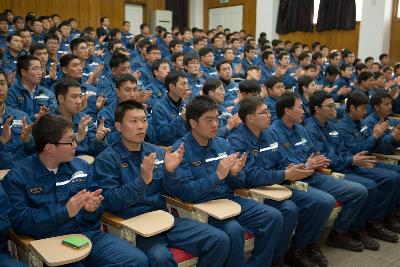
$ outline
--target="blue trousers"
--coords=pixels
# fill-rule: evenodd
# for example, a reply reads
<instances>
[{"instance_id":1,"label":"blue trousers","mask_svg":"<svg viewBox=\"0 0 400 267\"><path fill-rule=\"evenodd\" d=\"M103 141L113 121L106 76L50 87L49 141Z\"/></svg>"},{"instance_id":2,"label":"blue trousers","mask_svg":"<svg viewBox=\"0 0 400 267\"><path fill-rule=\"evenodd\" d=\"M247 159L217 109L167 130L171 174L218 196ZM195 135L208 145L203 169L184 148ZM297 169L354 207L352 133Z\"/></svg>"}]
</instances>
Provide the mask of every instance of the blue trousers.
<instances>
[{"instance_id":1,"label":"blue trousers","mask_svg":"<svg viewBox=\"0 0 400 267\"><path fill-rule=\"evenodd\" d=\"M148 266L148 261L146 255L141 251L126 241L118 238L110 234L97 231L83 233L84 235L90 239L92 243L92 250L88 257L80 262L68 265L70 267L100 267L123 267L127 266L138 267L144 267Z\"/></svg>"},{"instance_id":2,"label":"blue trousers","mask_svg":"<svg viewBox=\"0 0 400 267\"><path fill-rule=\"evenodd\" d=\"M5 267L26 267L27 265L22 262L18 261L12 257L7 253L3 252L0 252L0 266Z\"/></svg>"},{"instance_id":3,"label":"blue trousers","mask_svg":"<svg viewBox=\"0 0 400 267\"><path fill-rule=\"evenodd\" d=\"M382 220L392 207L396 199L397 194L398 190L399 176L396 172L388 169L377 167L365 169L367 168L357 167L350 171L361 176L366 177L376 183L377 187L376 200L374 205L370 207L371 213L368 219L375 220Z\"/></svg>"},{"instance_id":4,"label":"blue trousers","mask_svg":"<svg viewBox=\"0 0 400 267\"><path fill-rule=\"evenodd\" d=\"M277 209L282 213L283 219L283 224L281 238L274 256L276 258L283 257L288 248L293 231L296 230L292 240L292 245L296 248L303 248L310 244L318 242L321 236L325 226L334 207L336 202L334 198L329 194L320 190L313 188L310 185L307 192L299 190L292 189L292 196L290 200L286 200L281 202L270 200L265 201L265 203Z\"/></svg>"},{"instance_id":5,"label":"blue trousers","mask_svg":"<svg viewBox=\"0 0 400 267\"><path fill-rule=\"evenodd\" d=\"M398 211L400 211L400 194L398 193L400 189L400 165L396 165L380 163L377 163L375 167L392 171L396 172L398 174L396 177L397 186L397 190L395 195L391 206L389 210L389 212Z\"/></svg>"},{"instance_id":6,"label":"blue trousers","mask_svg":"<svg viewBox=\"0 0 400 267\"><path fill-rule=\"evenodd\" d=\"M333 230L340 232L347 232L357 217L359 213L364 206L368 196L367 189L363 185L343 179L336 180L331 176L316 173L308 179L304 180L311 186L326 192L332 195L335 199L343 204L342 210L340 213L333 226Z\"/></svg>"},{"instance_id":7,"label":"blue trousers","mask_svg":"<svg viewBox=\"0 0 400 267\"><path fill-rule=\"evenodd\" d=\"M230 240L229 254L224 266L270 266L276 248L280 240L283 221L282 214L275 208L250 200L241 198L236 196L231 199L241 205L241 214L233 218L224 220L218 220L213 218L209 218L209 224L214 226L224 231L228 236ZM255 242L251 257L246 265L244 250L244 232L247 231L255 235Z\"/></svg>"},{"instance_id":8,"label":"blue trousers","mask_svg":"<svg viewBox=\"0 0 400 267\"><path fill-rule=\"evenodd\" d=\"M197 266L223 266L229 252L229 238L224 232L212 226L187 219L175 218L174 227L167 232L156 236L147 238L141 237L137 237L136 244L147 256L149 261L149 266L158 266L162 267L169 266L178 266L174 259L167 247L169 246L181 249L199 257L199 260Z\"/></svg>"}]
</instances>

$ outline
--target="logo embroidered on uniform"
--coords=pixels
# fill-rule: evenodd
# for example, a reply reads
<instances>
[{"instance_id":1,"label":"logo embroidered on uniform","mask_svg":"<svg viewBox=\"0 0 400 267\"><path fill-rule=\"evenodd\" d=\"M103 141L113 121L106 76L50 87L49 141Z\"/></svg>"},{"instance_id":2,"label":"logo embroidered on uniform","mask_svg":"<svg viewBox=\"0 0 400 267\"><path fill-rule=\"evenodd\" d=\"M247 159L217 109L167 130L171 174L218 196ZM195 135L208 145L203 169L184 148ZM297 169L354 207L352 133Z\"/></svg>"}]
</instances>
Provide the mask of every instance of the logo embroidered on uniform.
<instances>
[{"instance_id":1,"label":"logo embroidered on uniform","mask_svg":"<svg viewBox=\"0 0 400 267\"><path fill-rule=\"evenodd\" d=\"M38 187L34 188L30 188L29 190L31 194L39 194L43 192L43 188L41 187Z\"/></svg>"},{"instance_id":2,"label":"logo embroidered on uniform","mask_svg":"<svg viewBox=\"0 0 400 267\"><path fill-rule=\"evenodd\" d=\"M192 161L192 166L197 167L198 167L203 163L200 161L194 161L193 163Z\"/></svg>"},{"instance_id":3,"label":"logo embroidered on uniform","mask_svg":"<svg viewBox=\"0 0 400 267\"><path fill-rule=\"evenodd\" d=\"M17 96L17 100L20 101L24 101L25 97L23 96Z\"/></svg>"},{"instance_id":4,"label":"logo embroidered on uniform","mask_svg":"<svg viewBox=\"0 0 400 267\"><path fill-rule=\"evenodd\" d=\"M290 147L290 143L284 143L283 146L285 148L289 148Z\"/></svg>"},{"instance_id":5,"label":"logo embroidered on uniform","mask_svg":"<svg viewBox=\"0 0 400 267\"><path fill-rule=\"evenodd\" d=\"M124 162L120 164L120 167L123 168L128 168L128 163Z\"/></svg>"},{"instance_id":6,"label":"logo embroidered on uniform","mask_svg":"<svg viewBox=\"0 0 400 267\"><path fill-rule=\"evenodd\" d=\"M257 150L259 149L255 149L249 152L251 153L251 154L255 156L256 155L257 155L259 151Z\"/></svg>"}]
</instances>

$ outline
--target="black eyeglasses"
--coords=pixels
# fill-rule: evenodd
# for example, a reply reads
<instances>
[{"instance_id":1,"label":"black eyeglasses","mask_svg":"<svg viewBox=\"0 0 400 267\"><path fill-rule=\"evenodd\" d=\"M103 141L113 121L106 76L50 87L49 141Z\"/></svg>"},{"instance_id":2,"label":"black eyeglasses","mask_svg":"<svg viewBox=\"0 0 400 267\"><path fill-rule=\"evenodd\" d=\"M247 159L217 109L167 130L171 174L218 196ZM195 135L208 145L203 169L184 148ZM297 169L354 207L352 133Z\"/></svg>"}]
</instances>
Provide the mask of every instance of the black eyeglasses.
<instances>
[{"instance_id":1,"label":"black eyeglasses","mask_svg":"<svg viewBox=\"0 0 400 267\"><path fill-rule=\"evenodd\" d=\"M74 139L70 142L57 142L52 144L57 145L70 145L71 147L75 144L77 144L76 140Z\"/></svg>"}]
</instances>

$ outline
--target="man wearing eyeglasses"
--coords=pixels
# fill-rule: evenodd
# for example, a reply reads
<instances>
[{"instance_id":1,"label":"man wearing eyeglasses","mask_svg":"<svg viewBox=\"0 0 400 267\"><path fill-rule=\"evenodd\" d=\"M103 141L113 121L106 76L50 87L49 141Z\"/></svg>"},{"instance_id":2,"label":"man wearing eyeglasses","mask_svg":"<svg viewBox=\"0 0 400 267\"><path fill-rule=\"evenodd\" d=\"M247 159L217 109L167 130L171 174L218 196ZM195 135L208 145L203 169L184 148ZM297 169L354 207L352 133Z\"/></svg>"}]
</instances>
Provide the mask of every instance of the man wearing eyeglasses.
<instances>
[{"instance_id":1,"label":"man wearing eyeglasses","mask_svg":"<svg viewBox=\"0 0 400 267\"><path fill-rule=\"evenodd\" d=\"M36 57L28 55L24 55L18 58L17 69L17 79L10 88L6 102L7 106L23 111L29 115L32 122L38 119L42 116L49 113L54 113L57 107L55 96L51 91L41 86L40 84L43 73L42 67L39 59Z\"/></svg>"},{"instance_id":2,"label":"man wearing eyeglasses","mask_svg":"<svg viewBox=\"0 0 400 267\"><path fill-rule=\"evenodd\" d=\"M335 171L345 174L344 179L358 183L366 187L368 191L368 195L367 200L350 226L349 230L353 238L357 241L362 243L364 249L373 250L379 250L379 244L373 237L389 242L397 242L398 236L383 227L382 222L386 214L394 201L394 197L398 189L396 187L396 174L391 175L389 171L376 167L376 160L374 156L369 156L367 151L361 151L356 153L352 152L344 146L344 137L340 131L332 121L336 116L335 104L331 95L324 91L317 91L310 98L309 106L312 116L306 123L306 129L316 149L330 160L330 168ZM335 244L340 246L340 238L336 238ZM368 226L369 234L367 231Z\"/></svg>"},{"instance_id":3,"label":"man wearing eyeglasses","mask_svg":"<svg viewBox=\"0 0 400 267\"><path fill-rule=\"evenodd\" d=\"M143 86L147 86L148 84L152 83L154 78L152 69L152 65L156 60L161 58L161 54L160 49L157 45L149 45L146 50L146 63L141 65L140 69L139 70L141 74L140 79L142 82Z\"/></svg>"},{"instance_id":4,"label":"man wearing eyeglasses","mask_svg":"<svg viewBox=\"0 0 400 267\"><path fill-rule=\"evenodd\" d=\"M33 126L32 133L35 144L36 153L22 160L20 165L9 172L2 183L11 204L9 215L13 228L18 234L31 236L36 239L40 239L75 233L84 234L92 242L92 249L88 257L74 266L117 266L121 267L130 266L148 266L146 256L139 250L125 241L106 233L101 232L99 220L104 208L102 191L94 180L91 166L81 159L74 157L77 147L72 130L74 126L70 120L62 116L56 115L44 115Z\"/></svg>"}]
</instances>

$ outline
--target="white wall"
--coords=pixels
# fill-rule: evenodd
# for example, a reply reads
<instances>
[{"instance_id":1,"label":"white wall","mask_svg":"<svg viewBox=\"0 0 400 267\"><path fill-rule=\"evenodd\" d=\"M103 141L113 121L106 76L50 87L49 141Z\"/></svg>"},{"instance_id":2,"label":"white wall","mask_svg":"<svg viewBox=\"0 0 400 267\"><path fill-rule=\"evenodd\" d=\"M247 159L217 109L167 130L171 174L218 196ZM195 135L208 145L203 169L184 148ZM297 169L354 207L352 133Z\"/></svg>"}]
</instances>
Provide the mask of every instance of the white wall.
<instances>
[{"instance_id":1,"label":"white wall","mask_svg":"<svg viewBox=\"0 0 400 267\"><path fill-rule=\"evenodd\" d=\"M203 0L189 0L189 24L190 28L195 27L202 29L204 29L203 20L204 9L204 5Z\"/></svg>"},{"instance_id":2,"label":"white wall","mask_svg":"<svg viewBox=\"0 0 400 267\"><path fill-rule=\"evenodd\" d=\"M267 36L267 39L271 40L279 37L279 35L275 32L279 5L279 0L257 0L256 11L256 40L261 32L266 32Z\"/></svg>"},{"instance_id":3,"label":"white wall","mask_svg":"<svg viewBox=\"0 0 400 267\"><path fill-rule=\"evenodd\" d=\"M131 23L131 28L130 32L134 34L139 34L140 32L140 26L143 22L143 6L141 5L129 4L125 4L125 20L130 21Z\"/></svg>"},{"instance_id":4,"label":"white wall","mask_svg":"<svg viewBox=\"0 0 400 267\"><path fill-rule=\"evenodd\" d=\"M393 0L364 0L363 2L362 17L360 25L358 57L363 59L368 56L373 56L377 60L380 54L389 52L392 11Z\"/></svg>"}]
</instances>

